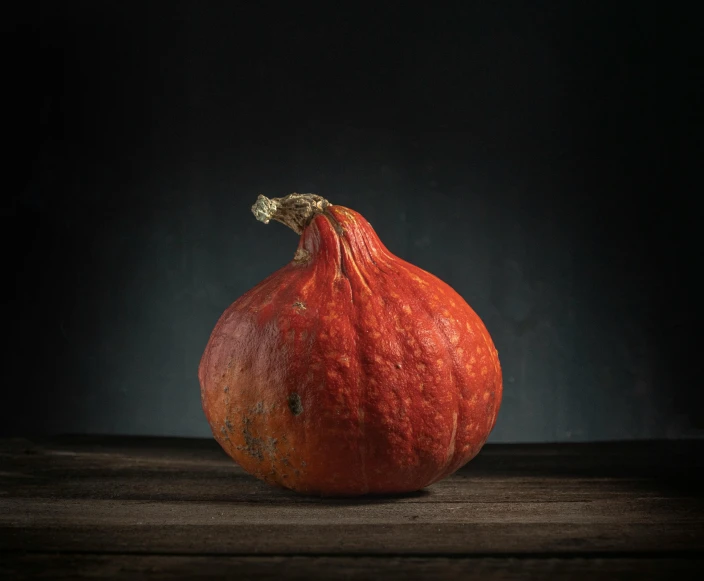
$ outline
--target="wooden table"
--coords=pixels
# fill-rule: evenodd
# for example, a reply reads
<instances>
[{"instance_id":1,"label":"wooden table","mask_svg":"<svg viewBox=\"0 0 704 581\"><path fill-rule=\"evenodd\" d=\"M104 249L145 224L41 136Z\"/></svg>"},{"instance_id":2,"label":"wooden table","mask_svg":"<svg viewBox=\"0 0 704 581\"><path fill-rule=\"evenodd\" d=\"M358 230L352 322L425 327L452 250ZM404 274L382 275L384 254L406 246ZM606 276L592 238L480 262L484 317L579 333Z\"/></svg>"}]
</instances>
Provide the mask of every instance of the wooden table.
<instances>
[{"instance_id":1,"label":"wooden table","mask_svg":"<svg viewBox=\"0 0 704 581\"><path fill-rule=\"evenodd\" d=\"M269 487L242 472L211 440L119 437L66 437L44 440L0 439L0 579L209 579L223 576L235 579L420 579L613 578L646 579L695 578L704 564L704 441L550 445L487 445L478 457L456 475L419 493L404 496L336 500L306 497Z\"/></svg>"}]
</instances>

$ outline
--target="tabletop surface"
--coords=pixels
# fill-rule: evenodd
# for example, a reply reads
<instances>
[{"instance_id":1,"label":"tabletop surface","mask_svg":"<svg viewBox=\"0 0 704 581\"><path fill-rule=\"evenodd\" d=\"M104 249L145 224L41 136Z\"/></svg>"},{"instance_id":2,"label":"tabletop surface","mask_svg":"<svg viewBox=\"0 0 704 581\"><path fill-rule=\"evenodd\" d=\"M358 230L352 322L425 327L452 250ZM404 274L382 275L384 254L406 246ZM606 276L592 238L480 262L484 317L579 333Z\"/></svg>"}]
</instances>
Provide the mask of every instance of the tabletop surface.
<instances>
[{"instance_id":1,"label":"tabletop surface","mask_svg":"<svg viewBox=\"0 0 704 581\"><path fill-rule=\"evenodd\" d=\"M47 439L0 439L0 579L184 579L188 578L279 579L474 579L563 578L593 580L594 576L638 579L695 578L704 564L704 440L581 444L489 444L461 471L421 492L401 496L336 499L309 497L270 487L241 471L212 440L172 438L70 436Z\"/></svg>"}]
</instances>

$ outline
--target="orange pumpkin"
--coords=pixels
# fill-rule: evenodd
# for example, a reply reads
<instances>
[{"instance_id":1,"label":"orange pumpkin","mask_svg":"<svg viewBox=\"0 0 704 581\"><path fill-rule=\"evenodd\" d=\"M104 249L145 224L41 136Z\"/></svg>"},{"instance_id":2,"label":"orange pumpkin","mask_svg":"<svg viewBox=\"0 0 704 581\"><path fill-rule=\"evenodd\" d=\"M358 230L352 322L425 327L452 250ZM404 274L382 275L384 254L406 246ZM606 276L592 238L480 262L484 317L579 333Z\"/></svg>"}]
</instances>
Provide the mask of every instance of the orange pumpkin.
<instances>
[{"instance_id":1,"label":"orange pumpkin","mask_svg":"<svg viewBox=\"0 0 704 581\"><path fill-rule=\"evenodd\" d=\"M361 214L311 194L293 194L271 200L260 195L252 210L260 221L280 220L302 236L292 261L239 298L222 314L209 339L198 369L203 408L217 442L244 470L269 483L304 493L327 495L415 492L453 473L478 454L495 424L502 397L502 373L496 348L482 320L456 291L438 278L390 253Z\"/></svg>"}]
</instances>

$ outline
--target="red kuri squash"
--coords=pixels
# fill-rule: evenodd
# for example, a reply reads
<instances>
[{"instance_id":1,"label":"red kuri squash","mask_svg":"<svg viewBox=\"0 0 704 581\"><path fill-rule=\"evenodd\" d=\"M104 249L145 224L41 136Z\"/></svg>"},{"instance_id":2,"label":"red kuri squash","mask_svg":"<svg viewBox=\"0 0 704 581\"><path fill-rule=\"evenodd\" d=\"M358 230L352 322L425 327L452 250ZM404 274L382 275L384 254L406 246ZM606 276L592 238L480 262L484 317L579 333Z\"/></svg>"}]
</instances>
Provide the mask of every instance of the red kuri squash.
<instances>
[{"instance_id":1,"label":"red kuri squash","mask_svg":"<svg viewBox=\"0 0 704 581\"><path fill-rule=\"evenodd\" d=\"M434 276L390 253L361 214L311 194L292 194L283 198L259 197L252 210L260 221L278 220L302 235L293 260L235 301L218 320L200 361L199 376L203 408L216 440L243 469L266 482L309 494L344 495L417 491L455 472L478 453L494 426L502 397L502 373L496 348L483 322L457 292Z\"/></svg>"}]
</instances>

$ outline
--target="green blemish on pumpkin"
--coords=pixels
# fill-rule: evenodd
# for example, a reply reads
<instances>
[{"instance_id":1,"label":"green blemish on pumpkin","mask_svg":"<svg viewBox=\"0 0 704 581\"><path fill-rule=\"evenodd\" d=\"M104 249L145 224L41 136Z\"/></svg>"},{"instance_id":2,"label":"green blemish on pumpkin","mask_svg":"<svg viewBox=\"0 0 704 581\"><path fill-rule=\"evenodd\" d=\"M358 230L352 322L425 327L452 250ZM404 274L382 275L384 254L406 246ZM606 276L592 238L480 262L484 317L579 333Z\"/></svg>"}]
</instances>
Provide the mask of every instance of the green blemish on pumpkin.
<instances>
[{"instance_id":1,"label":"green blemish on pumpkin","mask_svg":"<svg viewBox=\"0 0 704 581\"><path fill-rule=\"evenodd\" d=\"M288 397L288 406L291 412L295 417L303 413L303 408L300 396L296 393L291 393Z\"/></svg>"},{"instance_id":2,"label":"green blemish on pumpkin","mask_svg":"<svg viewBox=\"0 0 704 581\"><path fill-rule=\"evenodd\" d=\"M262 451L263 443L262 439L253 436L249 428L250 421L249 418L243 418L243 438L245 443L244 450L251 456L260 461L264 460Z\"/></svg>"}]
</instances>

